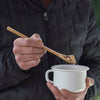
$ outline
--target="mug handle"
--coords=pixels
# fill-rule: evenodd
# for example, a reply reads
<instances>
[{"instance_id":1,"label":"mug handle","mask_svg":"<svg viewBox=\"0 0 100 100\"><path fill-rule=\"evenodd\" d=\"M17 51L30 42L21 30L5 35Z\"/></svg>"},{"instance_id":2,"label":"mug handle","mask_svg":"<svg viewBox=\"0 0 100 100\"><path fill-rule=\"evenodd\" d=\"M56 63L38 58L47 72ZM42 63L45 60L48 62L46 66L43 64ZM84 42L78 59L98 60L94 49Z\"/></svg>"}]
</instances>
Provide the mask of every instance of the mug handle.
<instances>
[{"instance_id":1,"label":"mug handle","mask_svg":"<svg viewBox=\"0 0 100 100\"><path fill-rule=\"evenodd\" d=\"M49 79L49 73L51 72L55 72L52 70L47 70L45 74L46 81L48 81L52 83L55 83Z\"/></svg>"}]
</instances>

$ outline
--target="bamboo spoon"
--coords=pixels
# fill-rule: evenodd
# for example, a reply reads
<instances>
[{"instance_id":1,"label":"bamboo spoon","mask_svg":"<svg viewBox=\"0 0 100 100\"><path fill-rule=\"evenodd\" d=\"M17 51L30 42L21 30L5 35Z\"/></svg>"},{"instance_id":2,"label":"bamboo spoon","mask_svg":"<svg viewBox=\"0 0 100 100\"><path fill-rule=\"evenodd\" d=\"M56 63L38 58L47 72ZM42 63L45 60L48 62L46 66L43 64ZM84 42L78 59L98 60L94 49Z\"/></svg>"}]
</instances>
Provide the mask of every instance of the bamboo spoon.
<instances>
[{"instance_id":1,"label":"bamboo spoon","mask_svg":"<svg viewBox=\"0 0 100 100\"><path fill-rule=\"evenodd\" d=\"M45 46L43 46L43 50L44 49L53 54L57 56L65 61L69 63L75 64L76 62L74 55L65 55L57 52ZM24 35L21 33L12 28L8 26L7 29L9 31L17 35L22 38L29 38L25 35Z\"/></svg>"}]
</instances>

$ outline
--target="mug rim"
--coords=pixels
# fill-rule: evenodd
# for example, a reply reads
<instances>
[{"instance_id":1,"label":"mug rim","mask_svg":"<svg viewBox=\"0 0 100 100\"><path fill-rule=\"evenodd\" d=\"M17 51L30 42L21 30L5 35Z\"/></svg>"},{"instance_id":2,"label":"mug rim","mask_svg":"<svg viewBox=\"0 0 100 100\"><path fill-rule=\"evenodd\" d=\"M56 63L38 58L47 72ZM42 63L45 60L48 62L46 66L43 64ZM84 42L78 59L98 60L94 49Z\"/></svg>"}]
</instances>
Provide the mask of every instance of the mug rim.
<instances>
[{"instance_id":1,"label":"mug rim","mask_svg":"<svg viewBox=\"0 0 100 100\"><path fill-rule=\"evenodd\" d=\"M75 72L87 71L90 69L88 66L84 66L85 65L59 64L59 65L54 65L51 67L53 70L56 70L56 71L74 71ZM67 69L66 68L57 68L57 67L62 66L62 67L65 67L66 65ZM75 69L74 67L76 67ZM73 66L75 66L73 67ZM72 67L71 66L72 66ZM78 67L78 68L77 67ZM76 69L77 68L77 69Z\"/></svg>"}]
</instances>

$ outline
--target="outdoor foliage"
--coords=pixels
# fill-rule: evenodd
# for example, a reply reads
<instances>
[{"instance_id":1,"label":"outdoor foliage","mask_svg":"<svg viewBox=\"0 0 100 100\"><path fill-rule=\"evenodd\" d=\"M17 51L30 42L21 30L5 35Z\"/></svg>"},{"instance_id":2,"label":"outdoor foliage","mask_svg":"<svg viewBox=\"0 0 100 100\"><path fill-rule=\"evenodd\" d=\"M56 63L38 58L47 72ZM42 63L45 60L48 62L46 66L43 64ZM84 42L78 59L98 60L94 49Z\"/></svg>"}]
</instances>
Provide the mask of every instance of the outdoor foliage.
<instances>
[{"instance_id":1,"label":"outdoor foliage","mask_svg":"<svg viewBox=\"0 0 100 100\"><path fill-rule=\"evenodd\" d=\"M92 0L93 5L95 13L97 24L99 27L100 30L100 0Z\"/></svg>"},{"instance_id":2,"label":"outdoor foliage","mask_svg":"<svg viewBox=\"0 0 100 100\"><path fill-rule=\"evenodd\" d=\"M93 100L100 100L100 91L94 98Z\"/></svg>"}]
</instances>

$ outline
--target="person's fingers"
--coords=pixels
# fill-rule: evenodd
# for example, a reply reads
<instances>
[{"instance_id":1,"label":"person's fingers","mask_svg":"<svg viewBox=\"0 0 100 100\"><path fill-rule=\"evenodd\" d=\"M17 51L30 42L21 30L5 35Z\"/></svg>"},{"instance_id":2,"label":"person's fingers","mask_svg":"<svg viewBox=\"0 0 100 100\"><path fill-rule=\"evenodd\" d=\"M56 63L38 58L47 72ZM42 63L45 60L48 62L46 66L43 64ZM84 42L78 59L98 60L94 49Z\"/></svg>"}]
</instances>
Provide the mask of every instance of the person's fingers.
<instances>
[{"instance_id":1,"label":"person's fingers","mask_svg":"<svg viewBox=\"0 0 100 100\"><path fill-rule=\"evenodd\" d=\"M35 60L39 59L45 54L36 54L24 55L17 54L15 57L15 58L17 62L22 62L20 61L25 62Z\"/></svg>"},{"instance_id":2,"label":"person's fingers","mask_svg":"<svg viewBox=\"0 0 100 100\"><path fill-rule=\"evenodd\" d=\"M63 95L68 95L72 94L72 93L65 89L62 89L60 90Z\"/></svg>"},{"instance_id":3,"label":"person's fingers","mask_svg":"<svg viewBox=\"0 0 100 100\"><path fill-rule=\"evenodd\" d=\"M40 39L41 42L42 40L39 34L36 33L32 35L31 38L36 38ZM45 49L45 54L47 52ZM44 47L44 44L43 45Z\"/></svg>"},{"instance_id":4,"label":"person's fingers","mask_svg":"<svg viewBox=\"0 0 100 100\"><path fill-rule=\"evenodd\" d=\"M62 95L58 88L54 86L53 85L52 83L48 82L47 81L47 85L48 87L54 95L56 99L57 100L61 100L62 96Z\"/></svg>"},{"instance_id":5,"label":"person's fingers","mask_svg":"<svg viewBox=\"0 0 100 100\"><path fill-rule=\"evenodd\" d=\"M86 78L86 89L84 91L77 93L73 93L65 89L62 89L61 92L63 96L70 95L68 96L73 95L77 97L80 95L82 97L83 96L84 98L84 96L87 92L88 88L94 84L94 79L90 78Z\"/></svg>"},{"instance_id":6,"label":"person's fingers","mask_svg":"<svg viewBox=\"0 0 100 100\"><path fill-rule=\"evenodd\" d=\"M18 38L14 41L14 45L20 46L31 47L39 47L39 48L43 47L43 42L38 38Z\"/></svg>"},{"instance_id":7,"label":"person's fingers","mask_svg":"<svg viewBox=\"0 0 100 100\"><path fill-rule=\"evenodd\" d=\"M94 85L94 79L92 78L88 78L90 77L86 78L86 89L80 93L78 94L83 95L83 94L86 95L88 88Z\"/></svg>"},{"instance_id":8,"label":"person's fingers","mask_svg":"<svg viewBox=\"0 0 100 100\"><path fill-rule=\"evenodd\" d=\"M26 62L19 62L19 64L18 64L21 69L23 70L27 70L38 65L40 63L40 59L35 60Z\"/></svg>"},{"instance_id":9,"label":"person's fingers","mask_svg":"<svg viewBox=\"0 0 100 100\"><path fill-rule=\"evenodd\" d=\"M89 76L86 80L86 89L87 89L92 86L94 85L94 79L93 78L89 78Z\"/></svg>"},{"instance_id":10,"label":"person's fingers","mask_svg":"<svg viewBox=\"0 0 100 100\"><path fill-rule=\"evenodd\" d=\"M37 53L41 53L45 54L45 50L41 48L31 47L26 47L14 46L13 50L14 54L31 54L35 53L33 54Z\"/></svg>"}]
</instances>

